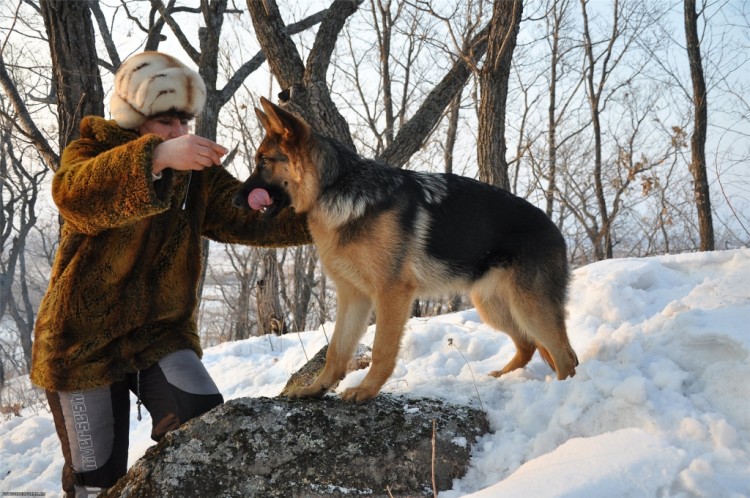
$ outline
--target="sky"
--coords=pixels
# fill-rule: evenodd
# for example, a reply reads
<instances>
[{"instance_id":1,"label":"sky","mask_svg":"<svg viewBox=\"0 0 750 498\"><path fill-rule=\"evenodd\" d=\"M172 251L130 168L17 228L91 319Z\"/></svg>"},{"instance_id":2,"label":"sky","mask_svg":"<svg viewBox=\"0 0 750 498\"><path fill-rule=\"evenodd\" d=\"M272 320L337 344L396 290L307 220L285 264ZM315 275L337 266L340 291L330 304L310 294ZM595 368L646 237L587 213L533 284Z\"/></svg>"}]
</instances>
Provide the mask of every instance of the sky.
<instances>
[{"instance_id":1,"label":"sky","mask_svg":"<svg viewBox=\"0 0 750 498\"><path fill-rule=\"evenodd\" d=\"M750 265L750 248L736 250L603 261L573 271L567 322L570 340L581 361L575 377L559 382L537 354L526 368L495 379L486 375L505 364L515 352L510 338L483 324L474 309L431 318L413 319L408 322L396 370L382 391L407 396L428 396L484 409L493 431L474 443L468 474L453 482L453 489L439 493L440 498L471 497L573 498L608 497L686 497L737 498L750 496ZM331 322L317 330L281 337L263 336L207 348L203 360L226 399L277 395L293 372L326 343L334 327ZM0 491L45 492L47 497L58 497L62 457L52 420L42 405L23 409L21 417L10 416L0 420ZM131 403L130 466L151 446L149 415L137 423L134 398ZM348 375L337 390L358 384L367 370ZM362 342L371 345L374 332L372 326Z\"/></svg>"}]
</instances>

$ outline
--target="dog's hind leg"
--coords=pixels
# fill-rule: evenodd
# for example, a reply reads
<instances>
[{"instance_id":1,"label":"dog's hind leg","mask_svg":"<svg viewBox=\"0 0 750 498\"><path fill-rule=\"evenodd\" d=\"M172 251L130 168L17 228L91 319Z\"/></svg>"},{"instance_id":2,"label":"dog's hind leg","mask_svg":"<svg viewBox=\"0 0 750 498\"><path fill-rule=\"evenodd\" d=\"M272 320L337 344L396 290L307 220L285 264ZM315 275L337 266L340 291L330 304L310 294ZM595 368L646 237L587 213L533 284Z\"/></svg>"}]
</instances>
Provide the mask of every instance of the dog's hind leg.
<instances>
[{"instance_id":1,"label":"dog's hind leg","mask_svg":"<svg viewBox=\"0 0 750 498\"><path fill-rule=\"evenodd\" d=\"M504 297L497 294L487 295L480 292L471 292L471 299L483 321L494 328L504 332L512 339L516 348L516 352L513 358L501 369L490 372L490 376L497 377L523 367L531 360L536 349L536 344L528 339L513 319L509 306Z\"/></svg>"},{"instance_id":2,"label":"dog's hind leg","mask_svg":"<svg viewBox=\"0 0 750 498\"><path fill-rule=\"evenodd\" d=\"M510 296L511 312L514 319L526 333L529 338L535 342L545 361L553 367L559 380L575 375L575 368L578 364L578 359L570 344L566 331L564 306L557 300L547 294L543 288L533 292L517 286Z\"/></svg>"},{"instance_id":3,"label":"dog's hind leg","mask_svg":"<svg viewBox=\"0 0 750 498\"><path fill-rule=\"evenodd\" d=\"M395 286L379 294L376 301L376 329L372 352L372 362L369 372L358 386L347 389L340 395L342 399L359 402L368 400L376 396L394 370L405 325L409 315L414 297L413 288L407 284L402 284L399 289Z\"/></svg>"},{"instance_id":4,"label":"dog's hind leg","mask_svg":"<svg viewBox=\"0 0 750 498\"><path fill-rule=\"evenodd\" d=\"M322 396L345 376L347 367L357 345L366 330L372 308L372 302L370 298L356 288L341 282L337 282L337 317L332 338L327 352L325 367L310 386L297 389L288 395L292 398L299 398L318 397Z\"/></svg>"}]
</instances>

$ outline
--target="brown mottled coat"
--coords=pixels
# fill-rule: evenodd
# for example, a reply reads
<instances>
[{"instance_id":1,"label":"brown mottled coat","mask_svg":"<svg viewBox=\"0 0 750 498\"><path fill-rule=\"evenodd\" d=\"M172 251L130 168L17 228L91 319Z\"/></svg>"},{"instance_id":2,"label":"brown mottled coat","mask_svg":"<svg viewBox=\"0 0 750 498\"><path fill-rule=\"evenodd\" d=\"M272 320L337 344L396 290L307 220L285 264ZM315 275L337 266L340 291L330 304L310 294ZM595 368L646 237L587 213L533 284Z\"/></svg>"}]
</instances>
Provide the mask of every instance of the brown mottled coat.
<instances>
[{"instance_id":1,"label":"brown mottled coat","mask_svg":"<svg viewBox=\"0 0 750 498\"><path fill-rule=\"evenodd\" d=\"M231 204L240 183L220 166L199 172L164 171L162 180L154 182L151 176L152 151L163 140L155 135L140 136L99 117L89 116L81 122L81 138L71 143L64 151L52 185L52 193L64 223L48 289L41 304L36 322L31 378L34 383L49 390L68 391L98 387L122 379L126 373L144 369L175 350L189 348L202 353L193 316L197 302L196 291L201 269L201 238L205 236L216 241L267 246L282 246L308 243L310 239L304 219L289 212L269 223L259 217L257 213L238 209Z\"/></svg>"}]
</instances>

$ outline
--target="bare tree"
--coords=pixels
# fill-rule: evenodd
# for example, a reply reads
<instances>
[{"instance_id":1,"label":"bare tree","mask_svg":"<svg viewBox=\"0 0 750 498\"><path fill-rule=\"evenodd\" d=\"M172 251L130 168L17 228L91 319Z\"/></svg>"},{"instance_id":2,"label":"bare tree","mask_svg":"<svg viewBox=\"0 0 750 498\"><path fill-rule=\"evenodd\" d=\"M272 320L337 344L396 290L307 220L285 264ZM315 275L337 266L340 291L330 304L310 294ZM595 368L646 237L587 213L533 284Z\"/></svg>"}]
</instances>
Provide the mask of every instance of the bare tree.
<instances>
[{"instance_id":1,"label":"bare tree","mask_svg":"<svg viewBox=\"0 0 750 498\"><path fill-rule=\"evenodd\" d=\"M337 76L331 85L333 95L350 110L360 117L361 126L365 133L352 132L358 146L364 148L369 156L380 156L394 141L397 131L404 123L416 99L421 98L417 65L421 53L427 42L427 37L422 34L426 29L422 25L425 14L404 2L380 1L370 0L362 10L361 15L353 18L340 37L347 43L333 63ZM362 37L368 37L375 32L375 44L361 44ZM344 84L335 84L341 80Z\"/></svg>"},{"instance_id":2,"label":"bare tree","mask_svg":"<svg viewBox=\"0 0 750 498\"><path fill-rule=\"evenodd\" d=\"M255 327L255 316L253 303L254 289L257 284L257 269L263 257L259 249L225 245L225 255L233 270L229 277L229 285L224 285L224 281L217 285L220 289L224 300L230 313L227 318L231 321L231 325L228 340L241 340L256 335L253 331L263 330Z\"/></svg>"},{"instance_id":3,"label":"bare tree","mask_svg":"<svg viewBox=\"0 0 750 498\"><path fill-rule=\"evenodd\" d=\"M547 181L545 192L546 205L545 210L548 216L553 216L555 196L557 189L558 147L563 145L572 136L583 131L583 126L573 131L567 137L560 136L559 125L564 118L565 114L577 92L579 85L583 82L583 78L577 78L578 82L573 89L569 91L567 97L562 95L561 83L572 65L570 59L575 53L576 44L570 40L571 20L573 14L572 0L550 0L546 19L547 37L550 53L548 95L547 133L548 137L547 152L547 167L546 171Z\"/></svg>"},{"instance_id":4,"label":"bare tree","mask_svg":"<svg viewBox=\"0 0 750 498\"><path fill-rule=\"evenodd\" d=\"M11 35L15 33L17 24L23 24L31 33L23 35L21 44L30 39L42 37L38 27L22 19L20 11L23 3L19 2L18 7L13 13L12 22L5 41L0 49L0 84L10 105L3 107L3 115L13 123L17 134L35 146L48 166L54 170L59 161L58 155L49 144L48 138L35 120L34 112L31 108L31 104L36 101L41 101L45 107L53 102L54 98L36 98L24 86L23 78L30 73L37 71L41 73L49 73L49 67L33 68L22 75L18 74L12 74L15 61L6 62L8 54L14 47L7 43ZM36 86L40 88L51 87L50 81L47 77L38 79ZM19 49L18 57L26 57L33 59L32 54L27 50Z\"/></svg>"},{"instance_id":5,"label":"bare tree","mask_svg":"<svg viewBox=\"0 0 750 498\"><path fill-rule=\"evenodd\" d=\"M748 48L748 7L745 3L727 0L693 2L696 19L698 57L705 91L706 121L704 152L706 179L710 192L710 205L711 225L718 228L714 233L714 246L732 247L746 244L749 231L746 196L743 187L747 182L748 144L748 83L745 75L750 59ZM653 76L671 86L668 95L674 110L680 113L679 120L673 125L688 130L701 134L698 122L700 111L696 106L696 94L688 45L696 42L687 40L686 11L688 7L683 1L674 6L671 16L662 18L659 23L659 36L669 42L668 49L656 54L654 61L660 71ZM695 250L701 247L702 230L698 204L700 179L697 184L693 172L694 159L691 146L682 166L690 175L693 218L690 229L696 233L684 238L695 240ZM672 20L681 15L682 24L676 25ZM683 185L673 185L682 193ZM644 45L644 50L653 50L650 46ZM711 108L706 107L710 100Z\"/></svg>"},{"instance_id":6,"label":"bare tree","mask_svg":"<svg viewBox=\"0 0 750 498\"><path fill-rule=\"evenodd\" d=\"M308 319L315 310L313 299L313 292L317 290L321 295L325 294L325 289L318 289L320 282L318 278L318 261L317 252L313 246L300 246L286 250L292 254L293 264L293 272L290 278L283 278L281 282L281 295L292 315L290 331L300 331L307 330L309 326L316 326L323 322L309 323Z\"/></svg>"},{"instance_id":7,"label":"bare tree","mask_svg":"<svg viewBox=\"0 0 750 498\"><path fill-rule=\"evenodd\" d=\"M618 0L614 1L608 35L599 41L594 38L594 29L590 21L588 6L589 0L580 0L583 24L583 43L585 55L584 79L591 119L591 131L594 143L593 178L594 190L598 212L598 218L595 228L594 250L596 259L613 258L612 216L605 179L604 146L604 131L602 121L609 100L619 91L627 86L632 78L639 74L648 59L647 54L644 59L626 70L631 74L622 74L616 79L615 71L636 46L636 42L653 22L657 15L647 4L639 2L622 3Z\"/></svg>"},{"instance_id":8,"label":"bare tree","mask_svg":"<svg viewBox=\"0 0 750 498\"><path fill-rule=\"evenodd\" d=\"M587 0L581 0L584 26L585 54L587 62L585 79L590 108L594 139L594 186L599 212L601 227L594 225L598 228L595 243L595 250L597 259L612 258L612 245L608 207L602 177L603 160L602 155L602 131L601 126L602 98L604 85L611 72L610 62L619 31L618 24L620 20L619 11L619 1L615 0L614 9L612 32L604 54L601 58L602 62L602 68L597 82L596 69L600 56L594 56L594 43L592 42L587 10ZM604 241L603 246L600 239Z\"/></svg>"},{"instance_id":9,"label":"bare tree","mask_svg":"<svg viewBox=\"0 0 750 498\"><path fill-rule=\"evenodd\" d=\"M377 37L378 52L380 56L381 68L381 82L383 94L382 102L385 118L384 143L386 147L393 143L395 132L395 122L391 67L391 43L394 24L403 11L406 4L398 1L395 12L392 11L392 0L370 0L373 23ZM408 56L403 63L407 68L411 66Z\"/></svg>"},{"instance_id":10,"label":"bare tree","mask_svg":"<svg viewBox=\"0 0 750 498\"><path fill-rule=\"evenodd\" d=\"M20 47L7 42L12 35L21 32L24 40L39 39L41 24L26 19L20 2L10 16L11 23L0 48L0 85L5 92L0 97L0 199L2 206L0 213L0 319L7 317L4 323L9 324L17 343L2 346L3 376L9 373L20 374L27 372L31 361L31 345L36 303L39 297L38 288L46 285L46 280L38 286L29 271L30 249L29 240L34 232L40 195L48 169L44 164L55 165L57 157L41 128L36 125L34 118L48 109L49 101L46 95L37 93L49 87L47 79L43 76L48 68L40 67L31 43Z\"/></svg>"},{"instance_id":11,"label":"bare tree","mask_svg":"<svg viewBox=\"0 0 750 498\"><path fill-rule=\"evenodd\" d=\"M487 54L479 74L481 98L479 108L478 137L477 141L479 176L482 181L510 190L507 161L505 156L507 147L505 133L506 103L511 65L523 9L523 2L519 0L506 1L502 0L495 0L493 4L493 12L490 24Z\"/></svg>"},{"instance_id":12,"label":"bare tree","mask_svg":"<svg viewBox=\"0 0 750 498\"><path fill-rule=\"evenodd\" d=\"M663 252L688 250L695 247L686 228L691 227L693 201L689 192L688 185L681 177L683 170L682 154L689 146L687 135L682 127L674 126L670 130L670 145L665 150L663 156L652 161L657 166L652 173L640 176L641 194L650 201L642 211L648 215L630 217L632 230L641 241L633 245L631 256L641 256Z\"/></svg>"},{"instance_id":13,"label":"bare tree","mask_svg":"<svg viewBox=\"0 0 750 498\"><path fill-rule=\"evenodd\" d=\"M438 13L433 6L429 11L431 15L442 22L448 33L448 37L452 42L452 46L438 43L445 36L437 33L438 40L432 42L447 54L457 53L459 57L463 57L475 76L478 71L477 64L479 60L471 56L473 49L478 40L477 34L482 31L482 25L489 26L487 18L488 14L483 3L468 2L464 5L457 5L448 15ZM455 154L459 131L466 132L466 126L461 127L461 114L466 93L462 89L447 106L445 117L445 139L438 138L438 143L442 152L444 168L445 173L456 173Z\"/></svg>"},{"instance_id":14,"label":"bare tree","mask_svg":"<svg viewBox=\"0 0 750 498\"><path fill-rule=\"evenodd\" d=\"M694 114L694 127L691 139L691 153L690 170L693 177L695 200L699 224L700 236L700 249L704 251L714 250L714 235L709 186L706 168L706 160L705 149L707 134L708 119L707 114L707 94L700 48L700 40L698 32L698 19L700 15L696 10L696 0L684 0L684 14L686 43L693 91L692 95Z\"/></svg>"},{"instance_id":15,"label":"bare tree","mask_svg":"<svg viewBox=\"0 0 750 498\"><path fill-rule=\"evenodd\" d=\"M288 330L285 314L281 305L279 287L280 262L276 259L275 250L271 249L264 252L261 265L262 267L262 273L256 282L257 290L257 299L258 315L257 319L259 332L261 334L268 334L281 335L285 334Z\"/></svg>"},{"instance_id":16,"label":"bare tree","mask_svg":"<svg viewBox=\"0 0 750 498\"><path fill-rule=\"evenodd\" d=\"M88 2L70 2L63 0L41 0L39 5L48 35L56 96L58 123L59 150L63 149L69 142L79 136L80 121L84 115L104 115L104 94L98 68L95 35ZM52 169L57 169L57 164L49 164Z\"/></svg>"},{"instance_id":17,"label":"bare tree","mask_svg":"<svg viewBox=\"0 0 750 498\"><path fill-rule=\"evenodd\" d=\"M35 149L19 142L13 135L14 125L9 119L10 110L3 108L0 120L0 199L2 203L0 214L0 320L8 312L14 323L22 353L24 367L28 368L31 363L31 347L35 312L32 301L32 280L27 272L27 242L37 220L37 203L47 171L46 167L35 168L31 165L40 159ZM0 97L0 105L5 105L6 101Z\"/></svg>"},{"instance_id":18,"label":"bare tree","mask_svg":"<svg viewBox=\"0 0 750 498\"><path fill-rule=\"evenodd\" d=\"M488 21L469 4L439 6L448 10L446 15L427 2L406 2L372 1L362 8L362 15L355 17L344 31L345 44L339 51L335 66L335 79L331 85L332 91L346 109L359 117L359 128L354 130L356 144L369 154L382 157L398 149L394 144L398 136L410 138L401 131L410 124L409 116L416 116L429 100L434 87L431 81L445 73L436 68L444 66L435 61L439 58L460 69L468 82L477 61L472 50L481 39L476 35ZM411 137L423 141L420 145L421 153L408 167L453 172L455 146L460 124L464 91L461 87L444 109L448 116L444 123L439 120L420 129L421 136ZM431 313L436 308L442 308L443 299L415 301L413 314ZM376 44L361 44L363 38L372 37L375 32ZM461 304L456 296L447 307L454 310Z\"/></svg>"}]
</instances>

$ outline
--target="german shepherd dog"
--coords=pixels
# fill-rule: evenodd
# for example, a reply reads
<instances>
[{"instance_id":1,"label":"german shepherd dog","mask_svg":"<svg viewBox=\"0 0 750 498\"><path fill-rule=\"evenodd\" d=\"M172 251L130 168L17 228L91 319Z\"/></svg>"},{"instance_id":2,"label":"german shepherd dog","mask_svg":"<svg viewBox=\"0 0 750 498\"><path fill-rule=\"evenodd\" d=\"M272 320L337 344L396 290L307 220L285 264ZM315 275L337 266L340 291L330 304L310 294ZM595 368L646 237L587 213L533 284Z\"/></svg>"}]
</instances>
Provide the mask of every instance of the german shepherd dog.
<instances>
[{"instance_id":1,"label":"german shepherd dog","mask_svg":"<svg viewBox=\"0 0 750 498\"><path fill-rule=\"evenodd\" d=\"M537 349L561 380L574 375L578 361L566 334L565 305L569 277L565 241L556 226L543 212L526 201L503 190L469 178L448 174L430 174L399 169L359 156L343 144L315 133L304 120L262 98L263 111L254 109L266 133L255 155L256 167L235 196L236 205L259 210L271 217L287 206L307 216L308 226L325 271L336 284L338 314L324 369L311 385L291 392L291 398L320 397L343 378L348 362L366 329L373 306L377 315L371 368L359 386L347 389L341 395L342 399L360 402L375 397L394 370L404 328L416 297L460 290L467 290L483 321L510 335L518 351L502 369L489 373L496 377L527 365Z\"/></svg>"}]
</instances>

